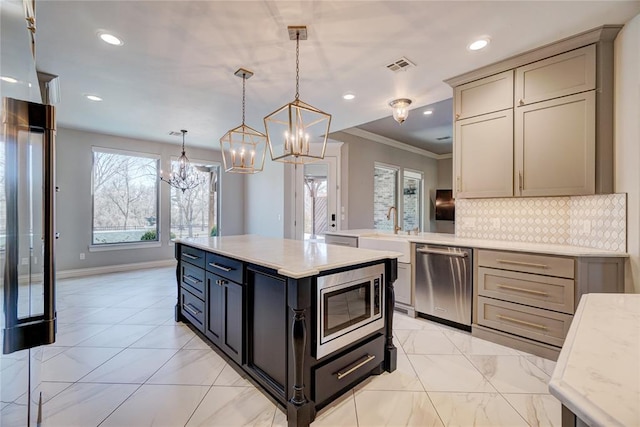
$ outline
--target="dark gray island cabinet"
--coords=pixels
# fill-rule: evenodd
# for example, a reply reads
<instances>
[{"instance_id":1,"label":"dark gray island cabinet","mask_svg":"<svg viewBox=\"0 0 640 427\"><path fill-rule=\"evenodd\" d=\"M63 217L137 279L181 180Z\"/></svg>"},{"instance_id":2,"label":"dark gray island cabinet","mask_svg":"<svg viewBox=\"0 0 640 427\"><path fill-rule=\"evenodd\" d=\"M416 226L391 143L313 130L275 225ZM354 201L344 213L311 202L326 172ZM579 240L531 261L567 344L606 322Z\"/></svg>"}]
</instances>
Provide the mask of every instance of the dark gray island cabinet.
<instances>
[{"instance_id":1,"label":"dark gray island cabinet","mask_svg":"<svg viewBox=\"0 0 640 427\"><path fill-rule=\"evenodd\" d=\"M392 324L394 300L393 285L397 272L397 253L374 251L291 240L245 235L226 237L178 239L176 245L178 296L176 319L189 323L226 355L258 385L286 410L289 426L308 426L314 419L317 411L369 376L396 369L396 349L392 341Z\"/></svg>"}]
</instances>

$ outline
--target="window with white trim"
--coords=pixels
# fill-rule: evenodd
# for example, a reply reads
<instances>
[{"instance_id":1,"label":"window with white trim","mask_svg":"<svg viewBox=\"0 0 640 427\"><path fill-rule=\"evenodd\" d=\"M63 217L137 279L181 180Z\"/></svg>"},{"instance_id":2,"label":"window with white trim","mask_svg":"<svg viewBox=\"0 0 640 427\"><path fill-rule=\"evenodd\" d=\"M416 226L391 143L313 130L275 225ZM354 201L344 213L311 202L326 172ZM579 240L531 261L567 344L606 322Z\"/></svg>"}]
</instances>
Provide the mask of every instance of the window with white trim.
<instances>
[{"instance_id":1,"label":"window with white trim","mask_svg":"<svg viewBox=\"0 0 640 427\"><path fill-rule=\"evenodd\" d=\"M159 241L159 223L158 219L159 193L159 156L155 155L94 147L93 152L92 191L93 210L92 231L92 245L102 245L136 243L147 241Z\"/></svg>"}]
</instances>

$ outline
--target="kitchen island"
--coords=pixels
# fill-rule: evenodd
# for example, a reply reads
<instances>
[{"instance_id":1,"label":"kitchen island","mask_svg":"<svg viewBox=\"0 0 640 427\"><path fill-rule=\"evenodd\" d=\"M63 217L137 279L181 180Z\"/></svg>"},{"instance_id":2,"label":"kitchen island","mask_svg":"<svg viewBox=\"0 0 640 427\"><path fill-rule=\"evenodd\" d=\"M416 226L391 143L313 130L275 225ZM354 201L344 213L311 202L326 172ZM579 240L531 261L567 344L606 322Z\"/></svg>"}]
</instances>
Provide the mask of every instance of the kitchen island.
<instances>
[{"instance_id":1,"label":"kitchen island","mask_svg":"<svg viewBox=\"0 0 640 427\"><path fill-rule=\"evenodd\" d=\"M394 300L393 282L396 278L398 253L339 247L316 243L249 235L224 237L178 239L176 245L178 300L175 319L189 323L220 350L258 386L285 409L289 426L307 426L314 420L316 411L327 405L340 395L371 375L394 371L396 367L396 350L392 340L392 324Z\"/></svg>"}]
</instances>

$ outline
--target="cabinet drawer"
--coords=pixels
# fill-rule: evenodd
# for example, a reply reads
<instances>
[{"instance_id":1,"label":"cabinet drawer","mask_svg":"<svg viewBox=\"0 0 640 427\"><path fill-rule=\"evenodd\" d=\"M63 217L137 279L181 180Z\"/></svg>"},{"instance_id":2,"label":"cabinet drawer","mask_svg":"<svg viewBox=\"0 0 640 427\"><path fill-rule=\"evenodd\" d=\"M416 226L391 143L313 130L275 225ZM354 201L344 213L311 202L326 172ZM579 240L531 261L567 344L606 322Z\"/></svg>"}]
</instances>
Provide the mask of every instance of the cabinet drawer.
<instances>
[{"instance_id":1,"label":"cabinet drawer","mask_svg":"<svg viewBox=\"0 0 640 427\"><path fill-rule=\"evenodd\" d=\"M205 261L205 253L203 250L183 245L181 248L181 260L197 266L204 269Z\"/></svg>"},{"instance_id":2,"label":"cabinet drawer","mask_svg":"<svg viewBox=\"0 0 640 427\"><path fill-rule=\"evenodd\" d=\"M478 250L478 265L480 266L506 270L511 270L557 277L574 278L574 260L570 258L557 257L546 255L536 255L524 253L495 251L487 250Z\"/></svg>"},{"instance_id":3,"label":"cabinet drawer","mask_svg":"<svg viewBox=\"0 0 640 427\"><path fill-rule=\"evenodd\" d=\"M516 106L520 106L595 89L596 73L596 45L591 45L529 64L516 69L515 100Z\"/></svg>"},{"instance_id":4,"label":"cabinet drawer","mask_svg":"<svg viewBox=\"0 0 640 427\"><path fill-rule=\"evenodd\" d=\"M341 236L331 235L325 235L325 244L331 244L343 246L354 247L358 247L358 237Z\"/></svg>"},{"instance_id":5,"label":"cabinet drawer","mask_svg":"<svg viewBox=\"0 0 640 427\"><path fill-rule=\"evenodd\" d=\"M456 120L508 109L513 107L513 69L505 72L501 73L455 87L455 116Z\"/></svg>"},{"instance_id":6,"label":"cabinet drawer","mask_svg":"<svg viewBox=\"0 0 640 427\"><path fill-rule=\"evenodd\" d=\"M205 311L204 302L189 292L190 291L182 286L180 294L180 310L182 315L186 318L199 330L204 333Z\"/></svg>"},{"instance_id":7,"label":"cabinet drawer","mask_svg":"<svg viewBox=\"0 0 640 427\"><path fill-rule=\"evenodd\" d=\"M181 285L200 298L204 299L205 289L204 291L205 282L205 273L203 269L194 266L187 263L181 263Z\"/></svg>"},{"instance_id":8,"label":"cabinet drawer","mask_svg":"<svg viewBox=\"0 0 640 427\"><path fill-rule=\"evenodd\" d=\"M574 314L574 280L552 277L480 267L478 267L478 294L480 295L552 310Z\"/></svg>"},{"instance_id":9,"label":"cabinet drawer","mask_svg":"<svg viewBox=\"0 0 640 427\"><path fill-rule=\"evenodd\" d=\"M206 253L206 270L238 283L243 283L243 262L223 256L211 253Z\"/></svg>"},{"instance_id":10,"label":"cabinet drawer","mask_svg":"<svg viewBox=\"0 0 640 427\"><path fill-rule=\"evenodd\" d=\"M542 342L561 347L572 320L573 316L564 314L497 300L480 296L478 300L478 324Z\"/></svg>"},{"instance_id":11,"label":"cabinet drawer","mask_svg":"<svg viewBox=\"0 0 640 427\"><path fill-rule=\"evenodd\" d=\"M384 360L384 335L379 337L331 361L316 369L313 375L315 395L314 401L318 404L349 387L354 383L366 376Z\"/></svg>"}]
</instances>

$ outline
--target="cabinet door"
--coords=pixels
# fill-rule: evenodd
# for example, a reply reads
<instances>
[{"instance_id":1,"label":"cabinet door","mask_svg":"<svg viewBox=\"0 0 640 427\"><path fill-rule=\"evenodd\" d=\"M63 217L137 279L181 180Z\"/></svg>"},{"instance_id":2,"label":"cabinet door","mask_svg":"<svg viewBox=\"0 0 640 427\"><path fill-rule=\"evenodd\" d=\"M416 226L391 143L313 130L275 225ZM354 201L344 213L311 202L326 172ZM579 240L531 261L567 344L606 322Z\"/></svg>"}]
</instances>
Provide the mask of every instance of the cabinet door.
<instances>
[{"instance_id":1,"label":"cabinet door","mask_svg":"<svg viewBox=\"0 0 640 427\"><path fill-rule=\"evenodd\" d=\"M595 194L595 90L570 96L516 108L515 129L515 152L518 188L517 194L524 196L563 196Z\"/></svg>"},{"instance_id":2,"label":"cabinet door","mask_svg":"<svg viewBox=\"0 0 640 427\"><path fill-rule=\"evenodd\" d=\"M501 73L455 87L455 119L463 119L502 110L508 109L513 107L513 69L505 72Z\"/></svg>"},{"instance_id":3,"label":"cabinet door","mask_svg":"<svg viewBox=\"0 0 640 427\"><path fill-rule=\"evenodd\" d=\"M511 197L513 193L513 110L507 110L472 118L457 121L454 146L455 173L456 179L456 196L461 198L484 197Z\"/></svg>"},{"instance_id":4,"label":"cabinet door","mask_svg":"<svg viewBox=\"0 0 640 427\"><path fill-rule=\"evenodd\" d=\"M412 305L411 278L411 264L403 263L397 263L397 279L394 286L395 301L401 303L408 305Z\"/></svg>"},{"instance_id":5,"label":"cabinet door","mask_svg":"<svg viewBox=\"0 0 640 427\"><path fill-rule=\"evenodd\" d=\"M515 100L516 106L520 106L595 89L596 73L596 45L591 45L529 64L516 69Z\"/></svg>"},{"instance_id":6,"label":"cabinet door","mask_svg":"<svg viewBox=\"0 0 640 427\"><path fill-rule=\"evenodd\" d=\"M223 351L235 361L242 365L243 319L243 286L233 282L230 282L224 285L223 314L224 333L223 336Z\"/></svg>"},{"instance_id":7,"label":"cabinet door","mask_svg":"<svg viewBox=\"0 0 640 427\"><path fill-rule=\"evenodd\" d=\"M224 282L225 279L210 273L206 273L207 291L207 298L206 296L207 306L206 324L205 335L215 344L220 346L222 342L222 338L224 330L223 325L223 312Z\"/></svg>"}]
</instances>

